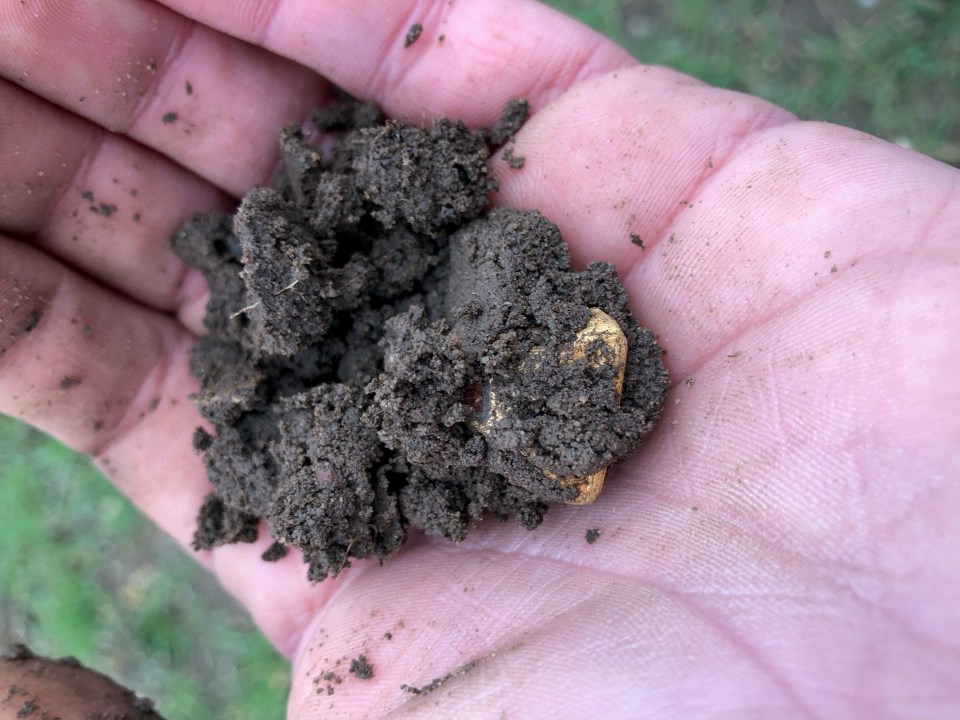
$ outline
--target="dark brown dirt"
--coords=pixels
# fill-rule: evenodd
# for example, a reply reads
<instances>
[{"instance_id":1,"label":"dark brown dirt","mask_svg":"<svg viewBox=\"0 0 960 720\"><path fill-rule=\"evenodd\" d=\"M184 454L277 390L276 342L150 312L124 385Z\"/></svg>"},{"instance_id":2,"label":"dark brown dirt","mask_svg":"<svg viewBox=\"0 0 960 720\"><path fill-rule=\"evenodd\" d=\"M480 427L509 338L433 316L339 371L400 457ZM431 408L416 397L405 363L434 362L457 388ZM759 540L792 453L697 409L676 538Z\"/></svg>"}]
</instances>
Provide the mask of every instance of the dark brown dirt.
<instances>
[{"instance_id":1,"label":"dark brown dirt","mask_svg":"<svg viewBox=\"0 0 960 720\"><path fill-rule=\"evenodd\" d=\"M451 680L467 674L483 661L482 657L470 661L443 676L435 678L430 682L422 686L412 686L408 684L401 684L400 689L405 692L416 695L427 695L442 687Z\"/></svg>"},{"instance_id":2,"label":"dark brown dirt","mask_svg":"<svg viewBox=\"0 0 960 720\"><path fill-rule=\"evenodd\" d=\"M421 23L414 23L409 29L404 40L404 48L410 47L421 35L423 28Z\"/></svg>"},{"instance_id":3,"label":"dark brown dirt","mask_svg":"<svg viewBox=\"0 0 960 720\"><path fill-rule=\"evenodd\" d=\"M374 677L374 668L368 661L365 655L361 655L351 661L349 671L359 679L370 679Z\"/></svg>"},{"instance_id":4,"label":"dark brown dirt","mask_svg":"<svg viewBox=\"0 0 960 720\"><path fill-rule=\"evenodd\" d=\"M149 699L139 697L106 676L84 667L74 658L51 659L36 656L24 645L17 645L7 654L0 657L0 720L11 718L35 718L39 720L61 718L76 718L80 720L103 720L107 718L126 718L130 720L162 720Z\"/></svg>"},{"instance_id":5,"label":"dark brown dirt","mask_svg":"<svg viewBox=\"0 0 960 720\"><path fill-rule=\"evenodd\" d=\"M508 148L504 151L503 158L506 164L511 168L517 170L522 169L525 164L525 158L514 154L512 148Z\"/></svg>"},{"instance_id":6,"label":"dark brown dirt","mask_svg":"<svg viewBox=\"0 0 960 720\"><path fill-rule=\"evenodd\" d=\"M346 101L316 116L320 142L309 142L295 127L280 134L284 168L274 188L256 188L246 196L235 215L198 214L172 240L177 253L204 273L212 292L205 321L209 334L199 340L190 363L202 386L194 401L217 433L197 429L194 439L215 489L199 512L196 548L256 539L259 519L266 518L276 541L302 550L313 581L340 572L354 556L387 558L403 544L411 525L458 542L488 510L501 519L513 513L524 528L536 528L550 503L570 501L577 491L549 477L585 476L631 453L659 416L668 383L654 336L635 323L613 267L599 262L575 273L558 229L537 211L500 208L488 212L488 194L496 189L487 164L492 151L511 139L528 113L526 102L516 101L492 129L472 131L459 122L440 117L428 129L385 121L375 107ZM599 308L618 322L630 345L621 403L617 402L610 366L589 361L604 355L599 343L577 362L558 359L587 321L589 308ZM478 432L493 384L506 415Z\"/></svg>"},{"instance_id":7,"label":"dark brown dirt","mask_svg":"<svg viewBox=\"0 0 960 720\"><path fill-rule=\"evenodd\" d=\"M281 543L275 542L269 546L267 550L262 553L261 557L264 561L271 562L275 562L285 557L288 551L288 547Z\"/></svg>"}]
</instances>

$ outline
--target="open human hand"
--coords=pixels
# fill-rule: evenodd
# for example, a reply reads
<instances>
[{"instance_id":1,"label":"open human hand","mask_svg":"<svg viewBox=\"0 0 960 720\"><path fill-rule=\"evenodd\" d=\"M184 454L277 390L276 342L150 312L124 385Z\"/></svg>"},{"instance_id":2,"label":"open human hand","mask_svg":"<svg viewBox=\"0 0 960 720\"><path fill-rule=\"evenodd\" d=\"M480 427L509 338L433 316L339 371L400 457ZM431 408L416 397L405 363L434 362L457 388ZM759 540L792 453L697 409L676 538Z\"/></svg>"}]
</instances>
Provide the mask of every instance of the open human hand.
<instances>
[{"instance_id":1,"label":"open human hand","mask_svg":"<svg viewBox=\"0 0 960 720\"><path fill-rule=\"evenodd\" d=\"M640 321L659 334L674 385L660 426L633 458L611 469L603 496L594 506L553 508L536 532L486 521L460 545L418 536L384 566L362 561L336 578L311 587L297 558L261 563L268 539L198 554L294 665L289 717L379 717L408 710L418 717L953 717L960 707L960 524L960 387L955 378L960 342L960 172L847 128L799 121L761 100L709 87L667 69L641 66L610 42L534 2L164 2L4 2L0 6L0 232L0 411L23 418L92 456L107 475L168 533L187 545L208 482L189 440L200 419L186 397L196 388L186 363L207 299L202 279L173 256L166 239L194 210L229 209L248 188L267 181L276 162L275 130L328 99L331 81L412 122L442 114L489 125L509 98L527 97L535 112L511 148L526 164L517 172L498 159L496 204L538 208L561 228L577 265L603 259L616 265ZM373 679L356 679L345 670L362 653L374 667ZM450 676L427 696L400 690ZM415 22L424 29L406 49L404 37ZM326 694L324 672L344 679ZM601 530L594 544L583 541L587 529Z\"/></svg>"}]
</instances>

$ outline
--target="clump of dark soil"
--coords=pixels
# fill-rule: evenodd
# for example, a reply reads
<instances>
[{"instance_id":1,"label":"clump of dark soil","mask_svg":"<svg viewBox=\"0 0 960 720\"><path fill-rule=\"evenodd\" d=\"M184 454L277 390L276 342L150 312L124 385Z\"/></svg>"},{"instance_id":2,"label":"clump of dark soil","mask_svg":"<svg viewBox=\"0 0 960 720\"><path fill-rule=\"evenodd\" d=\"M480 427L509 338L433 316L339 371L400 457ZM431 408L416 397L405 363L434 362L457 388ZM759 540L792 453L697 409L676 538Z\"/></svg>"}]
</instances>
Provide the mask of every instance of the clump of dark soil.
<instances>
[{"instance_id":1,"label":"clump of dark soil","mask_svg":"<svg viewBox=\"0 0 960 720\"><path fill-rule=\"evenodd\" d=\"M561 480L582 478L631 453L659 416L667 383L655 337L635 323L613 267L599 262L575 273L558 229L536 210L488 209L488 195L496 189L488 163L492 150L510 140L526 116L526 104L514 101L494 128L473 131L460 122L439 117L428 129L386 121L374 106L346 101L315 116L319 136L310 141L295 127L280 134L284 167L274 188L254 188L233 215L198 214L172 240L178 255L204 273L212 292L205 321L209 334L199 340L190 361L201 387L194 401L217 432L197 430L194 439L215 489L200 509L195 544L198 548L256 539L258 520L267 519L276 542L302 550L313 581L341 571L351 558L387 557L403 544L411 525L458 542L488 510L502 519L513 513L524 528L536 528L550 503L574 501L578 488ZM622 391L617 393L604 345L594 342L575 358L569 350L596 308L615 320L629 345Z\"/></svg>"},{"instance_id":2,"label":"clump of dark soil","mask_svg":"<svg viewBox=\"0 0 960 720\"><path fill-rule=\"evenodd\" d=\"M374 669L367 659L366 656L361 654L360 656L352 660L350 666L349 671L359 679L370 679L374 677Z\"/></svg>"}]
</instances>

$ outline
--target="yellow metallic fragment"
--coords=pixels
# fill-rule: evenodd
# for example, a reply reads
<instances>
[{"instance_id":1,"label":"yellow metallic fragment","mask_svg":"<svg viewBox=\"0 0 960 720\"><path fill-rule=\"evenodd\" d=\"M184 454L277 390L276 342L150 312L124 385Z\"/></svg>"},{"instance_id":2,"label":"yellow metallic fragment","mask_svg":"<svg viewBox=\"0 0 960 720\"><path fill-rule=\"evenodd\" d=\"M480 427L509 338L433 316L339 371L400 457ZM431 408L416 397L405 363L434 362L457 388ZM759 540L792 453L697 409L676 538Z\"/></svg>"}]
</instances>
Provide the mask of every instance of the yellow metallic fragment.
<instances>
[{"instance_id":1,"label":"yellow metallic fragment","mask_svg":"<svg viewBox=\"0 0 960 720\"><path fill-rule=\"evenodd\" d=\"M589 308L590 316L585 327L578 332L568 351L561 351L560 362L571 362L584 358L588 350L599 341L610 351L597 353L589 360L591 367L599 367L601 363L610 363L618 370L613 377L614 388L618 402L622 392L628 349L626 337L615 320L598 308ZM543 472L564 487L577 486L577 496L567 504L589 504L598 498L608 469L604 467L586 477L573 476L561 477L548 471ZM480 432L487 434L495 423L503 419L508 411L498 400L493 381L484 386L484 419L475 426ZM530 354L530 360L536 363L536 356L543 352L538 348Z\"/></svg>"}]
</instances>

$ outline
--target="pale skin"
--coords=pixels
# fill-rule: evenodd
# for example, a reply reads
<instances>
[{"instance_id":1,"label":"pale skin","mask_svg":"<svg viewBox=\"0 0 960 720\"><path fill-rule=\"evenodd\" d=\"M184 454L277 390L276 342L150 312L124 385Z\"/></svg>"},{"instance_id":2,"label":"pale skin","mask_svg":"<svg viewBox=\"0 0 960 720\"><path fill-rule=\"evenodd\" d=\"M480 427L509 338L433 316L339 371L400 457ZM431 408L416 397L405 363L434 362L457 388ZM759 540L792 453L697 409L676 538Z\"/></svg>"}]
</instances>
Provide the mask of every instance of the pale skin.
<instances>
[{"instance_id":1,"label":"pale skin","mask_svg":"<svg viewBox=\"0 0 960 720\"><path fill-rule=\"evenodd\" d=\"M443 114L489 125L510 97L529 97L534 112L512 149L527 162L517 171L496 157L497 204L538 208L559 225L578 265L601 259L616 265L641 322L659 333L673 385L660 426L633 457L610 470L602 497L592 506L554 508L537 532L485 521L461 545L419 536L386 564L359 561L337 578L310 586L298 556L268 565L258 559L270 539L194 554L244 606L293 667L288 717L493 717L950 718L960 711L960 246L960 171L850 129L801 121L761 100L710 87L668 69L641 66L613 44L551 10L527 1L384 2L169 0L163 4L1 1L0 44L0 411L22 418L88 454L130 498L179 542L189 546L194 515L209 486L189 438L201 419L191 405L187 351L202 326L205 284L170 253L166 239L192 211L229 208L248 188L266 181L277 161L275 130L326 100L329 80L411 122ZM474 660L481 662L423 699L402 691L400 684L421 686ZM358 681L335 662L364 653L375 669L374 679ZM311 681L327 669L345 677L330 697ZM408 50L403 39L415 21L424 31ZM583 540L590 527L602 531L594 545Z\"/></svg>"}]
</instances>

